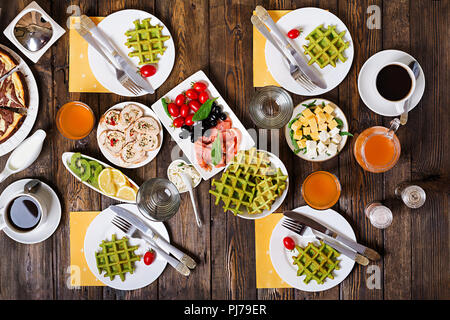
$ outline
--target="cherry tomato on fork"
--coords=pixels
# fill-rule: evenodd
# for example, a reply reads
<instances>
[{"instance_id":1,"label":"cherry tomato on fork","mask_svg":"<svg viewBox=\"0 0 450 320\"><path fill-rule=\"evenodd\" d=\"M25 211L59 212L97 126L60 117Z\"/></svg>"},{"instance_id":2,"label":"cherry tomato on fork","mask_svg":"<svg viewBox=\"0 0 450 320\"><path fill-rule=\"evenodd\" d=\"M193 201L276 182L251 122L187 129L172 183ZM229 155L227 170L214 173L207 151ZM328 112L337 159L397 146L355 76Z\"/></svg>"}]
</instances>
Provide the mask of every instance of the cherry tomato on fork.
<instances>
[{"instance_id":1,"label":"cherry tomato on fork","mask_svg":"<svg viewBox=\"0 0 450 320\"><path fill-rule=\"evenodd\" d=\"M283 243L286 249L291 250L293 250L295 247L295 241L290 237L286 237L283 239Z\"/></svg>"}]
</instances>

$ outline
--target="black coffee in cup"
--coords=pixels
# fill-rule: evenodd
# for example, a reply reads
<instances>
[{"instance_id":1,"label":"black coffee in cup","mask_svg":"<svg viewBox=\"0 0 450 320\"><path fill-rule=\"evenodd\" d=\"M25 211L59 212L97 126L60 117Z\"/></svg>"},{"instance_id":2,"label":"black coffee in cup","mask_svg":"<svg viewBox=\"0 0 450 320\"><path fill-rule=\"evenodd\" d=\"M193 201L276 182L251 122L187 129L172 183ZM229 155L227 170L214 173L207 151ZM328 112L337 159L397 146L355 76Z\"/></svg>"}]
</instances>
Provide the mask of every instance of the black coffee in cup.
<instances>
[{"instance_id":1,"label":"black coffee in cup","mask_svg":"<svg viewBox=\"0 0 450 320\"><path fill-rule=\"evenodd\" d=\"M6 213L7 218L12 226L19 230L23 231L27 231L31 230L37 226L41 218L42 214L40 206L35 199L26 195L21 195L10 202L7 208Z\"/></svg>"},{"instance_id":2,"label":"black coffee in cup","mask_svg":"<svg viewBox=\"0 0 450 320\"><path fill-rule=\"evenodd\" d=\"M376 81L376 85L377 89L381 96L388 100L393 101L397 101L401 100L407 96L410 92L412 85L412 80L407 70L403 67L395 64L391 64L386 66L380 70L377 76Z\"/></svg>"}]
</instances>

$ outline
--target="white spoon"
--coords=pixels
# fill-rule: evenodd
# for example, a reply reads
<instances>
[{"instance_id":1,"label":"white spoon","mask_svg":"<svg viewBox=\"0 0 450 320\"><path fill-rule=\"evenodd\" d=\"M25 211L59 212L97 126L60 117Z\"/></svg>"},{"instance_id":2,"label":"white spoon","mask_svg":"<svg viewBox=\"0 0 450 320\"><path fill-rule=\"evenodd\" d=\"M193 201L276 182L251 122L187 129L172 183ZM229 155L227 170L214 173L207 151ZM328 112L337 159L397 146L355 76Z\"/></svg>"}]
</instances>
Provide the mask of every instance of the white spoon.
<instances>
[{"instance_id":1,"label":"white spoon","mask_svg":"<svg viewBox=\"0 0 450 320\"><path fill-rule=\"evenodd\" d=\"M202 227L202 222L199 216L197 203L193 193L191 178L186 175L187 174L181 173L180 174L180 175L190 195L190 196L194 211L197 224L199 228Z\"/></svg>"},{"instance_id":2,"label":"white spoon","mask_svg":"<svg viewBox=\"0 0 450 320\"><path fill-rule=\"evenodd\" d=\"M11 154L6 164L4 170L0 174L0 182L4 181L8 177L13 174L17 173L27 168L37 159L41 152L44 140L46 136L46 132L40 129L34 133L34 134L23 141Z\"/></svg>"}]
</instances>

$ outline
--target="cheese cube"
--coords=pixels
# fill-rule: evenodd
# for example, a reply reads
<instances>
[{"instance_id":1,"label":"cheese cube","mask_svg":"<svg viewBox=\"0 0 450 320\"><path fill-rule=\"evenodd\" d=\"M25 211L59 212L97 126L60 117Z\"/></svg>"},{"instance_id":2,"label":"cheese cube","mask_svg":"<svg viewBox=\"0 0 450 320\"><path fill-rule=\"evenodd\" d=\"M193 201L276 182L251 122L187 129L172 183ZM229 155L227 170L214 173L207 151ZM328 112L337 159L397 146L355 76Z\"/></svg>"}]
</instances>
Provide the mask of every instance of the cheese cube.
<instances>
[{"instance_id":1,"label":"cheese cube","mask_svg":"<svg viewBox=\"0 0 450 320\"><path fill-rule=\"evenodd\" d=\"M340 130L340 129L336 127L334 128L331 130L330 129L329 136L331 137L336 136L334 135L339 134Z\"/></svg>"},{"instance_id":2,"label":"cheese cube","mask_svg":"<svg viewBox=\"0 0 450 320\"><path fill-rule=\"evenodd\" d=\"M322 108L319 106L318 105L315 109L314 113L317 115L319 113L323 113L324 112Z\"/></svg>"},{"instance_id":3,"label":"cheese cube","mask_svg":"<svg viewBox=\"0 0 450 320\"><path fill-rule=\"evenodd\" d=\"M325 142L326 140L327 142L330 137L327 131L322 131L319 133L319 137L320 141Z\"/></svg>"},{"instance_id":4,"label":"cheese cube","mask_svg":"<svg viewBox=\"0 0 450 320\"><path fill-rule=\"evenodd\" d=\"M325 113L326 119L327 119L326 122L330 123L334 118L335 117L331 114Z\"/></svg>"},{"instance_id":5,"label":"cheese cube","mask_svg":"<svg viewBox=\"0 0 450 320\"><path fill-rule=\"evenodd\" d=\"M316 142L311 140L307 140L306 142L306 146L307 150L314 149L316 149L317 145L317 143Z\"/></svg>"},{"instance_id":6,"label":"cheese cube","mask_svg":"<svg viewBox=\"0 0 450 320\"><path fill-rule=\"evenodd\" d=\"M319 133L317 132L311 132L310 137L311 135L311 138L315 141L319 141Z\"/></svg>"},{"instance_id":7,"label":"cheese cube","mask_svg":"<svg viewBox=\"0 0 450 320\"><path fill-rule=\"evenodd\" d=\"M337 134L332 137L332 142L336 144L339 144L341 142L342 138L339 134Z\"/></svg>"},{"instance_id":8,"label":"cheese cube","mask_svg":"<svg viewBox=\"0 0 450 320\"><path fill-rule=\"evenodd\" d=\"M327 148L327 149L326 153L330 155L330 156L334 156L337 152L337 145L333 143L330 143Z\"/></svg>"},{"instance_id":9,"label":"cheese cube","mask_svg":"<svg viewBox=\"0 0 450 320\"><path fill-rule=\"evenodd\" d=\"M293 124L292 122L291 128L294 132L302 126L302 124L300 120L295 121Z\"/></svg>"},{"instance_id":10,"label":"cheese cube","mask_svg":"<svg viewBox=\"0 0 450 320\"><path fill-rule=\"evenodd\" d=\"M311 159L313 159L317 157L317 150L315 149L313 150L307 151L306 156L307 157Z\"/></svg>"},{"instance_id":11,"label":"cheese cube","mask_svg":"<svg viewBox=\"0 0 450 320\"><path fill-rule=\"evenodd\" d=\"M326 115L322 112L318 113L317 114L317 118L319 123L324 122L326 122L327 118Z\"/></svg>"},{"instance_id":12,"label":"cheese cube","mask_svg":"<svg viewBox=\"0 0 450 320\"><path fill-rule=\"evenodd\" d=\"M337 127L338 125L338 123L334 120L332 120L329 124L328 122L328 126L330 129L331 130Z\"/></svg>"},{"instance_id":13,"label":"cheese cube","mask_svg":"<svg viewBox=\"0 0 450 320\"><path fill-rule=\"evenodd\" d=\"M327 104L324 108L323 110L327 113L331 115L333 113L334 109L330 104Z\"/></svg>"},{"instance_id":14,"label":"cheese cube","mask_svg":"<svg viewBox=\"0 0 450 320\"><path fill-rule=\"evenodd\" d=\"M301 140L297 142L297 143L299 147L300 148L302 149L306 147L306 144L307 140L305 139L301 139Z\"/></svg>"},{"instance_id":15,"label":"cheese cube","mask_svg":"<svg viewBox=\"0 0 450 320\"><path fill-rule=\"evenodd\" d=\"M318 132L317 121L316 123L315 117L314 119L310 119L308 123L311 129L311 132Z\"/></svg>"},{"instance_id":16,"label":"cheese cube","mask_svg":"<svg viewBox=\"0 0 450 320\"><path fill-rule=\"evenodd\" d=\"M301 124L306 126L308 122L308 119L302 115L299 120L300 120Z\"/></svg>"},{"instance_id":17,"label":"cheese cube","mask_svg":"<svg viewBox=\"0 0 450 320\"><path fill-rule=\"evenodd\" d=\"M303 135L302 129L297 129L299 130L296 130L293 136L294 139L297 140L301 140Z\"/></svg>"},{"instance_id":18,"label":"cheese cube","mask_svg":"<svg viewBox=\"0 0 450 320\"><path fill-rule=\"evenodd\" d=\"M303 116L308 119L314 116L314 115L309 108L306 108L302 113Z\"/></svg>"},{"instance_id":19,"label":"cheese cube","mask_svg":"<svg viewBox=\"0 0 450 320\"><path fill-rule=\"evenodd\" d=\"M306 146L307 150L306 156L310 158L316 158L317 156L317 143L314 141L310 141L310 140L306 142Z\"/></svg>"},{"instance_id":20,"label":"cheese cube","mask_svg":"<svg viewBox=\"0 0 450 320\"><path fill-rule=\"evenodd\" d=\"M320 142L319 142L317 146L318 153L319 155L325 153L328 148L324 143Z\"/></svg>"},{"instance_id":21,"label":"cheese cube","mask_svg":"<svg viewBox=\"0 0 450 320\"><path fill-rule=\"evenodd\" d=\"M327 127L328 128L326 123L319 123L318 128L319 131L327 131Z\"/></svg>"},{"instance_id":22,"label":"cheese cube","mask_svg":"<svg viewBox=\"0 0 450 320\"><path fill-rule=\"evenodd\" d=\"M309 127L304 127L303 130L303 135L305 135L305 136L310 134L311 132L311 128Z\"/></svg>"}]
</instances>

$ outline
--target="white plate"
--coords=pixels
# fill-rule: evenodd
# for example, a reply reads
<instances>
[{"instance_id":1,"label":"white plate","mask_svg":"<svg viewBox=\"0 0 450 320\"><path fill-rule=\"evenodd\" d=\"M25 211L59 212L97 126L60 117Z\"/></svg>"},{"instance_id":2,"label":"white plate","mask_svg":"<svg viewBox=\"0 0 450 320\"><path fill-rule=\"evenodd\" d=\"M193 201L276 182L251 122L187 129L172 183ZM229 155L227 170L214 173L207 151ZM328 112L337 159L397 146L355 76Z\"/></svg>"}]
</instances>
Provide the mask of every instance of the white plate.
<instances>
[{"instance_id":1,"label":"white plate","mask_svg":"<svg viewBox=\"0 0 450 320\"><path fill-rule=\"evenodd\" d=\"M126 235L119 229L113 225L111 221L116 214L109 209L105 209L97 216L96 216L87 229L84 242L84 254L89 268L99 281L110 287L121 290L135 290L149 285L159 277L165 268L167 261L163 259L158 255L152 264L148 266L143 263L143 256L150 247L144 240L139 239L129 238L130 246L139 245L139 248L134 252L141 256L141 260L135 262L135 270L133 274L127 273L125 276L125 281L123 281L117 276L112 280L108 277L104 277L105 271L100 275L97 268L95 253L101 250L100 245L103 240L111 240L111 235L116 234L117 240ZM153 228L156 232L166 240L170 242L169 236L167 230L162 222L153 222L145 220L147 224ZM137 205L127 204L118 205L128 210L140 217Z\"/></svg>"},{"instance_id":2,"label":"white plate","mask_svg":"<svg viewBox=\"0 0 450 320\"><path fill-rule=\"evenodd\" d=\"M289 122L303 112L306 108L303 104L308 104L316 100L316 105L321 105L323 101L325 104L331 104L334 108L335 117L341 119L343 123L343 127L340 130L344 132L349 130L348 126L348 122L343 111L335 104L329 100L318 98L309 99L302 102L294 108L293 115ZM338 152L333 156L329 156L325 154L319 155L315 159L311 159L301 152L297 153L296 155L301 158L308 161L315 162L320 162L328 160L333 158L338 155L345 145L347 141L348 136L344 135L346 136L342 136L342 139L338 146ZM294 152L295 149L290 138L289 134L291 129L288 126L289 123L285 127L285 137L290 149Z\"/></svg>"},{"instance_id":3,"label":"white plate","mask_svg":"<svg viewBox=\"0 0 450 320\"><path fill-rule=\"evenodd\" d=\"M35 78L31 70L22 58L13 51L0 43L0 48L9 53L20 66L20 71L22 74L27 87L25 92L26 96L25 99L28 103L27 115L19 129L6 141L0 145L0 156L4 155L16 148L28 135L32 129L37 117L39 105L39 94Z\"/></svg>"},{"instance_id":4,"label":"white plate","mask_svg":"<svg viewBox=\"0 0 450 320\"><path fill-rule=\"evenodd\" d=\"M344 54L347 58L346 62L337 61L336 67L329 65L322 69L315 63L309 67L315 69L322 77L326 81L327 89L317 88L311 92L308 91L290 76L288 65L282 56L269 41L266 41L265 52L265 56L268 69L275 80L285 89L295 94L306 96L316 96L328 92L340 84L344 79L350 70L352 63L354 54L354 50L352 38L348 29L342 21L336 16L330 12L319 8L302 8L292 11L285 15L277 21L277 25L283 34L287 34L293 28L301 28L303 31L299 37L290 41L296 49L302 56L304 51L302 46L310 43L304 38L317 27L323 23L326 29L329 25L335 25L338 32L346 31L343 40L350 43L350 47L345 50ZM304 58L309 61L310 57L308 56Z\"/></svg>"},{"instance_id":5,"label":"white plate","mask_svg":"<svg viewBox=\"0 0 450 320\"><path fill-rule=\"evenodd\" d=\"M7 227L3 230L11 239L24 244L33 244L42 242L50 237L56 230L59 224L61 217L61 205L57 195L53 189L40 180L41 184L39 188L36 192L45 202L47 206L47 221L28 233L19 233L12 230ZM14 182L4 189L0 197L0 207L3 207L15 194L23 193L24 187L31 179L23 179Z\"/></svg>"},{"instance_id":6,"label":"white plate","mask_svg":"<svg viewBox=\"0 0 450 320\"><path fill-rule=\"evenodd\" d=\"M146 151L147 157L143 161L139 163L126 166L118 159L112 156L99 142L99 137L102 132L98 125L97 130L97 142L100 150L107 160L117 166L124 168L130 169L142 167L150 162L155 158L162 146L163 140L163 132L161 124L157 115L147 106L137 102L128 101L117 104L108 109L105 114L111 110L122 110L125 106L129 104L133 104L137 105L142 108L143 112L144 112L143 116L150 116L154 118L158 123L160 127L159 137L160 143L158 148L152 151Z\"/></svg>"},{"instance_id":7,"label":"white plate","mask_svg":"<svg viewBox=\"0 0 450 320\"><path fill-rule=\"evenodd\" d=\"M256 150L259 152L266 152L268 155L271 162L276 169L280 168L283 174L288 176L286 183L286 188L282 194L282 195L277 198L272 205L270 210L265 210L261 213L257 214L252 214L246 213L242 214L238 214L238 216L245 219L254 220L263 218L273 213L278 209L285 199L288 192L289 186L289 177L288 172L283 162L276 156L274 154L264 150Z\"/></svg>"},{"instance_id":8,"label":"white plate","mask_svg":"<svg viewBox=\"0 0 450 320\"><path fill-rule=\"evenodd\" d=\"M222 111L228 114L228 115L232 121L232 126L240 130L242 134L241 143L238 150L247 150L256 144L248 132L234 113L230 107L222 97L203 71L200 70L186 79L162 97L164 97L171 101L175 100L176 96L191 87L192 82L202 81L207 85L207 90L210 94L210 98L218 98L216 101L218 105L222 105ZM164 109L161 99L160 99L150 107L153 109L164 126L192 164L193 164L204 180L208 180L209 179L224 169L226 167L214 168L210 171L207 171L201 168L197 161L193 144L189 138L185 139L182 139L178 136L182 129L172 127L173 120L169 118Z\"/></svg>"},{"instance_id":9,"label":"white plate","mask_svg":"<svg viewBox=\"0 0 450 320\"><path fill-rule=\"evenodd\" d=\"M303 237L285 228L281 225L285 217L283 217L275 227L270 240L270 255L273 266L279 276L287 283L293 287L303 291L314 292L327 290L339 284L346 278L353 268L355 261L341 254L339 257L340 261L339 265L341 269L333 271L334 279L327 278L323 284L319 284L313 279L307 284L303 282L305 276L297 277L297 266L293 264L292 256L297 255L297 250L290 251L285 248L283 244L283 239L288 236L292 238L298 246L305 247L310 242L320 243L308 229ZM328 226L354 240L356 240L355 234L349 223L338 213L332 209L324 210L315 210L308 206L304 206L293 210L301 213L319 222Z\"/></svg>"},{"instance_id":10,"label":"white plate","mask_svg":"<svg viewBox=\"0 0 450 320\"><path fill-rule=\"evenodd\" d=\"M138 19L142 20L147 18L151 18L150 23L153 25L159 24L163 26L162 35L171 37L163 43L167 48L157 64L157 73L147 79L155 90L159 88L165 81L171 73L175 59L175 46L171 35L167 27L156 17L151 14L141 10L128 9L115 12L107 16L97 25L101 30L117 49L121 55L138 68L139 59L136 57L128 57L128 53L132 51L132 48L128 48L125 44L127 41L126 31L134 29L133 21ZM102 86L114 93L123 96L135 96L121 85L117 80L114 69L105 61L99 53L97 53L89 44L88 49L88 57L90 66L93 73ZM136 96L144 95L148 93L144 92Z\"/></svg>"},{"instance_id":11,"label":"white plate","mask_svg":"<svg viewBox=\"0 0 450 320\"><path fill-rule=\"evenodd\" d=\"M90 188L103 195L112 199L122 202L133 203L133 204L137 201L132 201L126 200L105 194L99 189L98 189L86 182L81 180L74 172L70 169L69 164L74 153L72 152L66 152L62 154L62 160L63 164L68 171L79 181ZM113 168L107 164L92 157L82 154L80 155L84 158L85 158L96 161L100 164L105 168ZM138 189L139 189L139 187L134 181L127 177L128 181Z\"/></svg>"},{"instance_id":12,"label":"white plate","mask_svg":"<svg viewBox=\"0 0 450 320\"><path fill-rule=\"evenodd\" d=\"M380 66L392 62L401 62L407 65L412 61L416 59L407 53L397 50L385 50L377 53L372 56L365 62L360 71L358 78L358 86L359 94L365 105L374 112L383 116L389 116L393 117L401 114L395 109L395 104L386 102L377 91L374 84ZM412 99L409 110L410 111L418 104L422 97L425 89L425 81L424 72L419 64L420 75L416 81L416 87L414 92L410 99Z\"/></svg>"}]
</instances>

